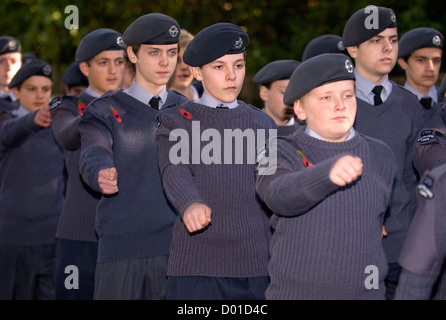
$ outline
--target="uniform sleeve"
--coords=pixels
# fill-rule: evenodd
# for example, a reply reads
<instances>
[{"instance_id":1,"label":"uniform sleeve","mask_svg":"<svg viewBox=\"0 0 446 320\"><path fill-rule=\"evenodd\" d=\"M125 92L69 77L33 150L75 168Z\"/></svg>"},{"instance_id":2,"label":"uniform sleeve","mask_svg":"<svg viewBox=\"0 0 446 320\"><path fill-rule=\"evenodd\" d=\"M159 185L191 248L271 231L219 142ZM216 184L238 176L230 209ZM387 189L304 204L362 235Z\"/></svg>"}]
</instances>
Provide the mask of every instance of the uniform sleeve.
<instances>
[{"instance_id":1,"label":"uniform sleeve","mask_svg":"<svg viewBox=\"0 0 446 320\"><path fill-rule=\"evenodd\" d=\"M415 296L428 300L432 292L433 287L441 272L446 255L446 215L443 208L446 204L445 194L446 180L446 166L444 164L435 168L431 171L426 171L420 181L417 197L418 203L418 207L411 225L398 261L404 271L401 276L402 281L398 296L403 299Z\"/></svg>"},{"instance_id":2,"label":"uniform sleeve","mask_svg":"<svg viewBox=\"0 0 446 320\"><path fill-rule=\"evenodd\" d=\"M164 114L160 114L159 119L159 126L156 132L156 139L158 151L159 167L164 190L167 197L182 217L187 207L192 204L197 202L205 204L196 188L194 183L190 166L184 163L172 163L169 155L172 150L176 150L183 143L189 145L189 140L185 140L186 135L179 139L171 138L171 134L174 129L177 129L177 132L182 132L186 133L172 118Z\"/></svg>"},{"instance_id":3,"label":"uniform sleeve","mask_svg":"<svg viewBox=\"0 0 446 320\"><path fill-rule=\"evenodd\" d=\"M303 214L321 201L330 193L340 188L329 179L329 172L334 164L342 155L323 161L310 167L304 167L301 159L290 144L279 138L277 142L277 171L273 174L257 174L256 185L256 191L267 206L271 210L277 215L286 216L295 216Z\"/></svg>"},{"instance_id":4,"label":"uniform sleeve","mask_svg":"<svg viewBox=\"0 0 446 320\"><path fill-rule=\"evenodd\" d=\"M421 131L415 145L414 152L414 164L421 176L424 172L433 168L438 164L446 161L446 138L443 132L439 130L433 129L426 129Z\"/></svg>"},{"instance_id":5,"label":"uniform sleeve","mask_svg":"<svg viewBox=\"0 0 446 320\"><path fill-rule=\"evenodd\" d=\"M81 117L73 112L71 108L62 102L61 104L55 107L50 109L52 121L52 127L54 135L57 141L61 147L67 150L75 150L80 148L80 143L79 124L81 120Z\"/></svg>"},{"instance_id":6,"label":"uniform sleeve","mask_svg":"<svg viewBox=\"0 0 446 320\"><path fill-rule=\"evenodd\" d=\"M85 182L93 189L101 193L98 182L98 175L100 170L113 167L113 143L111 127L107 119L92 111L93 108L87 108L81 117L79 125L79 131L81 138L80 174Z\"/></svg>"},{"instance_id":7,"label":"uniform sleeve","mask_svg":"<svg viewBox=\"0 0 446 320\"><path fill-rule=\"evenodd\" d=\"M6 147L6 148L20 145L31 133L35 131L40 129L41 127L35 124L34 120L37 110L21 117L15 118L12 117L6 113L2 112L0 114L0 138L2 147Z\"/></svg>"}]
</instances>

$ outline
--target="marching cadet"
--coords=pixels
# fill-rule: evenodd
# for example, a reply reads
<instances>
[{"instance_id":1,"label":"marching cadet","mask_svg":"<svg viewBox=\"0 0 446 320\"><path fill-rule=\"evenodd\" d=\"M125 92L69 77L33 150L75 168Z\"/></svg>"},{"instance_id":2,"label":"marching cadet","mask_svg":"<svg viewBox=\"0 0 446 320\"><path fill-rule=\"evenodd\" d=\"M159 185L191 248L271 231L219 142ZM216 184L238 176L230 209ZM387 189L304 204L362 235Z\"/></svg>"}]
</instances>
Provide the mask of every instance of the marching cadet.
<instances>
[{"instance_id":1,"label":"marching cadet","mask_svg":"<svg viewBox=\"0 0 446 320\"><path fill-rule=\"evenodd\" d=\"M446 255L446 215L444 209L446 205L446 138L443 132L436 129L426 129L421 132L414 151L415 164L422 175L418 188L417 196L418 206L398 261L402 270L394 299L403 300L446 300L446 265L445 261Z\"/></svg>"},{"instance_id":2,"label":"marching cadet","mask_svg":"<svg viewBox=\"0 0 446 320\"><path fill-rule=\"evenodd\" d=\"M427 128L444 128L446 124L442 117L439 102L441 102L438 89L435 85L438 79L440 68L441 67L444 38L443 34L434 28L423 27L410 30L401 37L399 41L398 63L405 72L406 76L405 88L416 95L423 107L424 125Z\"/></svg>"},{"instance_id":3,"label":"marching cadet","mask_svg":"<svg viewBox=\"0 0 446 320\"><path fill-rule=\"evenodd\" d=\"M326 34L317 37L313 39L308 43L304 49L302 56L302 61L306 60L317 55L325 53L340 53L347 54L347 51L345 47L342 42L342 38L338 35L332 34Z\"/></svg>"},{"instance_id":4,"label":"marching cadet","mask_svg":"<svg viewBox=\"0 0 446 320\"><path fill-rule=\"evenodd\" d=\"M23 65L8 85L21 104L15 116L5 112L0 112L0 204L0 299L30 300L35 299L54 299L54 279L55 235L64 200L65 186L65 171L63 151L57 143L52 132L49 104L52 87L52 68L47 62L34 60Z\"/></svg>"},{"instance_id":5,"label":"marching cadet","mask_svg":"<svg viewBox=\"0 0 446 320\"><path fill-rule=\"evenodd\" d=\"M93 300L98 243L95 226L96 210L101 193L94 190L84 183L79 173L79 163L81 148L79 130L81 115L89 103L107 92L118 90L124 75L125 49L121 34L114 30L105 28L101 28L88 33L81 41L76 51L75 62L64 76L68 84L72 86L81 83L87 84L87 88L78 95L69 95L53 98L50 110L53 121L52 128L57 141L65 149L65 160L67 171L67 188L66 197L56 233L56 263L55 276L56 299L63 300ZM66 285L67 274L65 269L69 266L77 266L78 284L76 289Z\"/></svg>"},{"instance_id":6,"label":"marching cadet","mask_svg":"<svg viewBox=\"0 0 446 320\"><path fill-rule=\"evenodd\" d=\"M9 106L10 109L17 109L19 105L15 96L8 86L16 73L20 68L22 64L22 60L21 45L18 39L10 36L1 36L0 39L0 98L4 99L9 103L5 104L2 100L1 103L5 108Z\"/></svg>"},{"instance_id":7,"label":"marching cadet","mask_svg":"<svg viewBox=\"0 0 446 320\"><path fill-rule=\"evenodd\" d=\"M104 95L91 103L84 112L79 127L81 143L80 171L84 181L94 190L103 194L98 205L96 223L96 229L98 236L98 253L94 299L120 299L124 300L153 299L166 299L167 263L172 235L172 228L177 214L168 201L163 190L158 164L158 158L155 134L157 127L157 118L161 110L167 107L180 104L187 99L183 96L166 88L166 84L174 72L178 57L180 26L175 19L160 13L151 13L142 16L133 21L123 34L123 41L128 45L127 52L129 60L135 65L136 71L135 78L129 88Z\"/></svg>"},{"instance_id":8,"label":"marching cadet","mask_svg":"<svg viewBox=\"0 0 446 320\"><path fill-rule=\"evenodd\" d=\"M259 97L263 100L265 113L272 117L278 127L278 135L286 135L292 133L300 124L294 116L294 108L290 105L285 105L283 101L283 97L291 75L300 62L295 60L277 60L269 63L259 70L252 80L259 86Z\"/></svg>"},{"instance_id":9,"label":"marching cadet","mask_svg":"<svg viewBox=\"0 0 446 320\"><path fill-rule=\"evenodd\" d=\"M276 125L272 118L257 108L237 99L245 80L246 46L249 40L248 34L240 27L230 23L216 23L201 30L188 45L183 57L196 79L203 83L204 93L197 102L189 101L178 106L172 105L159 115L160 124L156 133L159 156L159 163L165 192L179 214L175 223L168 267L168 299L193 300L213 299L246 300L264 299L267 286L269 282L267 268L269 232L269 220L255 191L256 145L262 132L266 139L272 129L276 134ZM203 135L211 134L213 146L212 150L198 142L198 151L196 134ZM241 148L238 147L240 137L233 137L240 131L252 137L247 143L241 142ZM180 160L176 155L179 146L184 146ZM183 133L179 142L171 137ZM228 136L232 137L218 142L218 137ZM187 159L193 159L192 164Z\"/></svg>"},{"instance_id":10,"label":"marching cadet","mask_svg":"<svg viewBox=\"0 0 446 320\"><path fill-rule=\"evenodd\" d=\"M401 268L397 260L409 226L416 209L416 200L415 193L418 176L413 166L413 150L417 137L423 126L423 113L418 100L413 94L389 79L389 74L397 62L398 50L398 34L396 16L392 9L381 7L371 6L357 11L350 17L345 26L342 40L350 55L355 61L356 91L358 106L354 127L358 132L381 140L387 144L395 154L398 170L395 186L392 196L392 215L387 216L385 222L385 229L388 235L382 240L389 264L389 270L386 280L387 298L392 300ZM376 25L370 25L370 16L376 21Z\"/></svg>"}]
</instances>

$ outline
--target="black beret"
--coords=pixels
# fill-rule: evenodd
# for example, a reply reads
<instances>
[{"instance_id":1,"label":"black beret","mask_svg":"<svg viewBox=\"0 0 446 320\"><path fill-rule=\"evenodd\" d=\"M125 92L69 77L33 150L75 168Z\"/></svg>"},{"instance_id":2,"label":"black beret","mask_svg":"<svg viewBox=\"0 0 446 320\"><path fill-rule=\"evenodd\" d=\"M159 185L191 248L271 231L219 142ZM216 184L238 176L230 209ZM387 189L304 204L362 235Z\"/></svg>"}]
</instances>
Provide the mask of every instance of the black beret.
<instances>
[{"instance_id":1,"label":"black beret","mask_svg":"<svg viewBox=\"0 0 446 320\"><path fill-rule=\"evenodd\" d=\"M283 103L289 106L312 90L322 85L343 80L355 80L354 68L350 59L347 55L339 53L327 53L318 55L302 62L295 70L292 75L289 83L285 91Z\"/></svg>"},{"instance_id":2,"label":"black beret","mask_svg":"<svg viewBox=\"0 0 446 320\"><path fill-rule=\"evenodd\" d=\"M125 50L125 45L122 38L122 35L116 31L112 29L104 28L99 28L89 33L82 39L77 48L75 56L75 62L84 62L88 61L97 55L104 51L113 50Z\"/></svg>"},{"instance_id":3,"label":"black beret","mask_svg":"<svg viewBox=\"0 0 446 320\"><path fill-rule=\"evenodd\" d=\"M269 63L259 70L254 77L253 81L259 85L265 85L279 80L290 79L291 76L296 67L301 63L295 60L277 60Z\"/></svg>"},{"instance_id":4,"label":"black beret","mask_svg":"<svg viewBox=\"0 0 446 320\"><path fill-rule=\"evenodd\" d=\"M306 60L317 55L325 53L346 53L346 49L342 42L342 38L340 36L332 34L327 34L315 38L310 41L306 46L303 52L302 61Z\"/></svg>"},{"instance_id":5,"label":"black beret","mask_svg":"<svg viewBox=\"0 0 446 320\"><path fill-rule=\"evenodd\" d=\"M183 57L183 61L190 66L199 67L207 64L227 54L234 54L244 52L249 41L249 36L242 28L231 23L222 22L214 24L203 29L192 39L185 51Z\"/></svg>"},{"instance_id":6,"label":"black beret","mask_svg":"<svg viewBox=\"0 0 446 320\"><path fill-rule=\"evenodd\" d=\"M356 46L376 36L388 28L393 28L397 27L396 16L393 10L385 7L367 6L367 7L359 10L350 17L345 26L343 32L342 40L345 47ZM375 18L377 14L378 19Z\"/></svg>"},{"instance_id":7,"label":"black beret","mask_svg":"<svg viewBox=\"0 0 446 320\"><path fill-rule=\"evenodd\" d=\"M36 55L32 53L28 52L22 54L22 60L21 58L22 64L32 61L33 60L34 60L38 59Z\"/></svg>"},{"instance_id":8,"label":"black beret","mask_svg":"<svg viewBox=\"0 0 446 320\"><path fill-rule=\"evenodd\" d=\"M177 21L170 16L160 13L150 13L137 18L125 31L123 35L124 42L128 45L151 44L170 44L179 43L180 27Z\"/></svg>"},{"instance_id":9,"label":"black beret","mask_svg":"<svg viewBox=\"0 0 446 320\"><path fill-rule=\"evenodd\" d=\"M437 30L433 28L425 27L419 27L411 30L404 34L399 40L399 47L398 58L404 58L409 57L413 51L423 48L438 48L443 49L444 35Z\"/></svg>"},{"instance_id":10,"label":"black beret","mask_svg":"<svg viewBox=\"0 0 446 320\"><path fill-rule=\"evenodd\" d=\"M16 38L9 36L1 36L0 39L0 55L8 53L19 52L21 52L21 46L20 42Z\"/></svg>"},{"instance_id":11,"label":"black beret","mask_svg":"<svg viewBox=\"0 0 446 320\"><path fill-rule=\"evenodd\" d=\"M17 72L13 78L8 86L9 90L20 85L26 80L31 77L36 75L40 76L44 76L52 80L52 69L50 65L46 62L41 60L36 59L27 63L22 65L22 66Z\"/></svg>"},{"instance_id":12,"label":"black beret","mask_svg":"<svg viewBox=\"0 0 446 320\"><path fill-rule=\"evenodd\" d=\"M80 71L79 64L75 62L74 62L66 69L64 73L62 78L62 82L66 85L70 87L75 86L87 86L89 85L88 78Z\"/></svg>"}]
</instances>

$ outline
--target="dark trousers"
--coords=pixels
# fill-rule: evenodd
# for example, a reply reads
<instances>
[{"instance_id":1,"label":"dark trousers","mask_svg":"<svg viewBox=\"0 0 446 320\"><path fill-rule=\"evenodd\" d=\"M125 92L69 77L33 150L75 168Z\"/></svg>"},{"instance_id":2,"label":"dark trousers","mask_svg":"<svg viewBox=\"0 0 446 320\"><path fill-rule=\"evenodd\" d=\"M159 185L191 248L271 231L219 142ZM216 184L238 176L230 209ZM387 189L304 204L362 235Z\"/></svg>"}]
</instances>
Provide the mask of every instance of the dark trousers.
<instances>
[{"instance_id":1,"label":"dark trousers","mask_svg":"<svg viewBox=\"0 0 446 320\"><path fill-rule=\"evenodd\" d=\"M388 263L388 272L386 278L385 277L386 292L385 296L386 300L393 300L395 295L396 290L398 283L399 277L402 269L400 265L396 262L392 263Z\"/></svg>"},{"instance_id":2,"label":"dark trousers","mask_svg":"<svg viewBox=\"0 0 446 320\"><path fill-rule=\"evenodd\" d=\"M97 263L96 267L95 282L95 289L94 300L164 300L166 297L167 275L167 256L161 256L149 258L101 263Z\"/></svg>"},{"instance_id":3,"label":"dark trousers","mask_svg":"<svg viewBox=\"0 0 446 320\"><path fill-rule=\"evenodd\" d=\"M269 277L238 278L218 277L194 276L168 276L167 300L265 300L265 292L269 284Z\"/></svg>"},{"instance_id":4,"label":"dark trousers","mask_svg":"<svg viewBox=\"0 0 446 320\"><path fill-rule=\"evenodd\" d=\"M0 300L50 300L54 299L54 268L55 246L53 243L48 245L32 246L0 246Z\"/></svg>"},{"instance_id":5,"label":"dark trousers","mask_svg":"<svg viewBox=\"0 0 446 320\"><path fill-rule=\"evenodd\" d=\"M98 246L97 242L60 239L56 239L55 275L55 299L60 300L93 300L94 291L95 273Z\"/></svg>"}]
</instances>

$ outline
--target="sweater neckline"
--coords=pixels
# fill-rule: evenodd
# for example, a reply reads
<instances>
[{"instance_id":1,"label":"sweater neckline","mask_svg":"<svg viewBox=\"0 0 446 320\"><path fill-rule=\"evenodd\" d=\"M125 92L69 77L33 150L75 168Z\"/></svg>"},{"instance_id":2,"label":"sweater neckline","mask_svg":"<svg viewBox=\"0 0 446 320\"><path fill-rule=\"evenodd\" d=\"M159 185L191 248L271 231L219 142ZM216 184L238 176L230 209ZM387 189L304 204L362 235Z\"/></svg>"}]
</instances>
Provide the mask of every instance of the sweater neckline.
<instances>
[{"instance_id":1,"label":"sweater neckline","mask_svg":"<svg viewBox=\"0 0 446 320\"><path fill-rule=\"evenodd\" d=\"M214 108L204 105L203 105L191 100L189 100L179 105L180 110L182 108L186 109L193 117L194 113L198 113L203 116L207 118L220 119L225 119L238 118L251 111L253 107L248 105L241 100L236 108Z\"/></svg>"}]
</instances>

